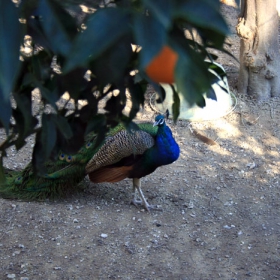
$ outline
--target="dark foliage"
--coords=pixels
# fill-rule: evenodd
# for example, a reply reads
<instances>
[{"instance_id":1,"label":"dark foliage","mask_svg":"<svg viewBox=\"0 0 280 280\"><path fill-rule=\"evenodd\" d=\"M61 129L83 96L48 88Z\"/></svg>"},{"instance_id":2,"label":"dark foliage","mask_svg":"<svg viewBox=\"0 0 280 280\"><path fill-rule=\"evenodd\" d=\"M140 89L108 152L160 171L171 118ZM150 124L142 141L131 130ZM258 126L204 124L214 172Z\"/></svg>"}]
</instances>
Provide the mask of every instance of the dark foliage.
<instances>
[{"instance_id":1,"label":"dark foliage","mask_svg":"<svg viewBox=\"0 0 280 280\"><path fill-rule=\"evenodd\" d=\"M17 6L10 0L1 0L0 5L0 99L0 126L4 128L7 136L4 142L0 143L1 157L0 166L6 149L13 144L19 150L25 143L25 139L32 134L36 133L36 142L33 153L33 162L40 174L44 173L44 162L50 157L55 158L59 150L74 154L81 146L87 134L93 131L98 134L98 142L102 140L109 127L121 122L128 127L139 109L143 105L146 86L149 82L160 92L160 87L149 80L143 69L165 44L170 45L179 55L179 61L176 67L176 85L191 105L196 103L202 106L205 102L202 93L207 91L216 76L208 70L210 64L205 62L206 57L210 62L213 58L208 52L209 48L222 50L225 37L228 32L227 26L220 13L218 0L114 0L106 5L105 1L86 1L24 0ZM39 88L41 95L41 109L36 117L32 112L32 90ZM75 105L72 110L57 105L60 98L67 91ZM133 104L129 116L121 114L125 105L127 88L130 92ZM99 102L116 90L120 92L108 99L104 114L97 113ZM20 50L27 40L26 34L30 36L32 53L28 55ZM185 30L196 31L200 39L198 43L185 36ZM179 114L179 96L174 92L173 111ZM79 4L84 4L91 8L92 14L82 14ZM131 44L142 46L141 52L133 51ZM87 101L87 105L81 108L77 102L82 99ZM208 96L215 98L215 94L211 91ZM15 105L11 106L11 96ZM0 167L0 177L4 178ZM54 68L54 57L57 64ZM136 70L137 75L131 74ZM86 72L90 74L85 78Z\"/></svg>"}]
</instances>

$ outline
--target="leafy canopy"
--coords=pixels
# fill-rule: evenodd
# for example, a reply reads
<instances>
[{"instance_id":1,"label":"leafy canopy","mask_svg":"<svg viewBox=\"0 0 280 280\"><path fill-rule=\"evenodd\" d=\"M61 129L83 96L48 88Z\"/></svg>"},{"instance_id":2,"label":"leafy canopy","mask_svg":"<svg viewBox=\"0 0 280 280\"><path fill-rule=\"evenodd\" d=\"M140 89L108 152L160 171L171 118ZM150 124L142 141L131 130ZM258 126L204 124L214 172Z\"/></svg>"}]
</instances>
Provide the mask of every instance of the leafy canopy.
<instances>
[{"instance_id":1,"label":"leafy canopy","mask_svg":"<svg viewBox=\"0 0 280 280\"><path fill-rule=\"evenodd\" d=\"M132 120L144 102L144 95L147 84L151 83L157 91L161 92L159 85L152 82L143 70L164 45L168 45L179 54L179 58L175 73L177 86L189 103L202 106L206 103L201 93L207 92L216 76L208 71L209 64L204 61L207 57L210 61L215 57L207 52L211 48L222 50L228 28L220 12L220 0L138 0L86 1L70 0L66 1L44 0L22 0L17 7L11 0L1 0L0 5L0 100L0 126L6 130L6 140L0 144L0 151L5 157L5 149L14 144L18 150L25 145L25 139L32 134L36 133L36 142L33 152L33 162L41 174L44 172L44 162L50 157L55 158L59 150L70 153L77 151L84 142L85 136L93 130L101 141L109 127L121 122L128 127L133 125ZM37 88L41 91L41 109L35 115L32 110L32 91ZM64 106L58 106L58 101L65 92L69 93L70 97L74 102L74 107L69 110L66 102ZM127 117L122 112L127 98L126 93L129 89L132 101L132 109ZM177 116L180 108L178 94L174 91L173 110ZM98 112L98 104L106 98L105 113ZM192 36L185 36L187 31L191 34L195 31L199 40L194 41ZM88 7L91 13L82 13L81 4ZM28 43L32 53L22 52ZM133 50L132 45L142 46L140 52ZM84 107L79 106L78 100L87 100ZM0 181L3 176L3 171L0 167ZM111 94L117 90L118 94Z\"/></svg>"}]
</instances>

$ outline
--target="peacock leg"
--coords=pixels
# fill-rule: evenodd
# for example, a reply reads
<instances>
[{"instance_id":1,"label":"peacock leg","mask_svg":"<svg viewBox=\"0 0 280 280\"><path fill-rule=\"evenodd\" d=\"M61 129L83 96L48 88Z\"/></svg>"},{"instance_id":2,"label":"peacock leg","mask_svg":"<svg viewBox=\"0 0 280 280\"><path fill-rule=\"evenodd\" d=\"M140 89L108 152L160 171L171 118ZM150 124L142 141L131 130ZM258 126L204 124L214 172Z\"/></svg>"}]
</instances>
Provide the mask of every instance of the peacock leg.
<instances>
[{"instance_id":1,"label":"peacock leg","mask_svg":"<svg viewBox=\"0 0 280 280\"><path fill-rule=\"evenodd\" d=\"M135 178L133 178L133 197L131 201L131 204L135 205L137 207L139 205L145 205L145 201L147 206L148 205L149 205L146 200L141 190L141 179ZM137 190L139 194L140 193L141 199L138 199ZM139 191L140 188L141 193ZM142 197L141 195L142 193ZM144 197L144 201L143 199Z\"/></svg>"},{"instance_id":2,"label":"peacock leg","mask_svg":"<svg viewBox=\"0 0 280 280\"><path fill-rule=\"evenodd\" d=\"M133 178L133 198L131 202L131 204L135 205L136 207L140 204L144 206L145 210L146 209L149 213L151 209L157 210L161 210L156 208L158 207L154 205L150 205L145 198L143 193L141 189L141 179L137 178ZM140 195L141 201L137 200L136 196L137 198L136 189Z\"/></svg>"}]
</instances>

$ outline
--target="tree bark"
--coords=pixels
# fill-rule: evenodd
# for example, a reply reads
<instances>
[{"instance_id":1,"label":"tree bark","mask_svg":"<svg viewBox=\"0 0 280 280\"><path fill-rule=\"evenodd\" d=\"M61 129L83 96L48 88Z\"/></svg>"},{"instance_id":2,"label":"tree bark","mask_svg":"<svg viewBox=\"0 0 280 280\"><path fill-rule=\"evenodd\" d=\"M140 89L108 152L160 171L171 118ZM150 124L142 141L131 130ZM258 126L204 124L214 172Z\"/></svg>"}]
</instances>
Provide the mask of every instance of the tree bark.
<instances>
[{"instance_id":1,"label":"tree bark","mask_svg":"<svg viewBox=\"0 0 280 280\"><path fill-rule=\"evenodd\" d=\"M238 89L240 93L246 93L252 95L258 100L263 100L268 99L271 97L280 96L280 60L278 30L279 21L276 6L276 0L241 0L241 11L236 29L240 39L240 65Z\"/></svg>"}]
</instances>

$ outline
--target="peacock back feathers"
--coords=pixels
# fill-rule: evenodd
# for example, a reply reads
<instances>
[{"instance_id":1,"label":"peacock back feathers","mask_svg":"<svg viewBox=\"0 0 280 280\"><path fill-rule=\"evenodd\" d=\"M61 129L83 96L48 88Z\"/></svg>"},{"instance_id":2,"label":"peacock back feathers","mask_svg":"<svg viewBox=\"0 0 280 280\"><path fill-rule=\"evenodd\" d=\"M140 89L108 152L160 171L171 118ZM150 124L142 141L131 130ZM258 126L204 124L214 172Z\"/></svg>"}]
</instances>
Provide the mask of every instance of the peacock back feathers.
<instances>
[{"instance_id":1,"label":"peacock back feathers","mask_svg":"<svg viewBox=\"0 0 280 280\"><path fill-rule=\"evenodd\" d=\"M101 167L110 165L116 163L120 161L124 158L133 155L142 155L145 151L153 146L155 142L153 137L148 133L142 130L132 131L122 130L112 136L107 137L105 142L102 146L92 158L88 163L86 167L86 172L90 173L96 170Z\"/></svg>"}]
</instances>

